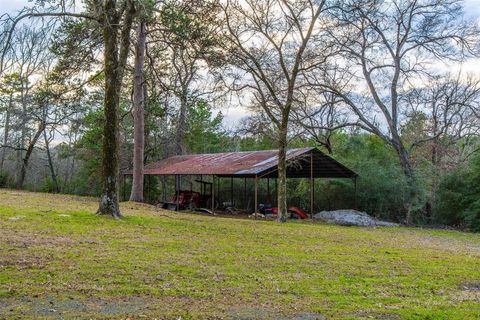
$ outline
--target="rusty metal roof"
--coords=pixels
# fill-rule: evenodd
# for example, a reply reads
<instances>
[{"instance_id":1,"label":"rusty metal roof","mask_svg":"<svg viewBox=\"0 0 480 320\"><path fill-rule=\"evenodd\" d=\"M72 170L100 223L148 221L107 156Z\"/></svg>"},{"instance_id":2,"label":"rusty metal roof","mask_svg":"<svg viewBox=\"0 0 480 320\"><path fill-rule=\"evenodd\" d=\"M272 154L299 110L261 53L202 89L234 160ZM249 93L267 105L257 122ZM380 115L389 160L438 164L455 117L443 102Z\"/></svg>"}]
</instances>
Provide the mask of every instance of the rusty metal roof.
<instances>
[{"instance_id":1,"label":"rusty metal roof","mask_svg":"<svg viewBox=\"0 0 480 320\"><path fill-rule=\"evenodd\" d=\"M144 175L209 175L243 177L251 177L255 176L270 177L277 177L278 150L266 150L264 151L232 152L207 154L198 154L174 156L154 163L147 164L144 169ZM332 158L326 155L316 148L287 149L287 177L310 177L311 172L310 163L311 158L313 161L313 177L333 177L346 178L355 177L356 173L349 169Z\"/></svg>"}]
</instances>

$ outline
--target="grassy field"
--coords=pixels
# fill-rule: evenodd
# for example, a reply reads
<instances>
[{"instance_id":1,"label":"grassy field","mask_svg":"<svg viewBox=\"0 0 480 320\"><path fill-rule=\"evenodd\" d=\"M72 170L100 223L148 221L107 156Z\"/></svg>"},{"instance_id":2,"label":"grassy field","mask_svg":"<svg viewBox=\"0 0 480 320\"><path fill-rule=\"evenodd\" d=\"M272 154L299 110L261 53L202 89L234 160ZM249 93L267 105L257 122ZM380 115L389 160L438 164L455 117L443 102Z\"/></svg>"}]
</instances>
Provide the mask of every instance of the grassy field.
<instances>
[{"instance_id":1,"label":"grassy field","mask_svg":"<svg viewBox=\"0 0 480 320\"><path fill-rule=\"evenodd\" d=\"M145 205L121 203L125 218L119 221L94 215L97 203L91 198L31 193L0 189L0 318L112 318L205 319L356 319L367 318L392 319L480 319L480 235L449 231L425 230L409 228L356 228L297 222L282 223L233 219L164 211Z\"/></svg>"}]
</instances>

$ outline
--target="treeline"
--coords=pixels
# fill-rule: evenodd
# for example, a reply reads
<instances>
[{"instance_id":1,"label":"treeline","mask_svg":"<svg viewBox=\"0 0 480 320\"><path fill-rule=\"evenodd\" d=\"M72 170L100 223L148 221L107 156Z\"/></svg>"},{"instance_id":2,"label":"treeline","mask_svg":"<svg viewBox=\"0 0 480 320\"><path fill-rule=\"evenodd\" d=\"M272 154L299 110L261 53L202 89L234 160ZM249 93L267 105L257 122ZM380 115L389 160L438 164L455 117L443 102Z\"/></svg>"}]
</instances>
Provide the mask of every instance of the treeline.
<instances>
[{"instance_id":1,"label":"treeline","mask_svg":"<svg viewBox=\"0 0 480 320\"><path fill-rule=\"evenodd\" d=\"M446 226L477 231L480 227L479 199L480 155L475 149L480 144L478 140L467 145L463 141L453 145L425 145L413 152L414 166L421 184L421 198L414 214L414 224L439 227ZM329 148L320 145L308 134L296 137L291 143L291 147L315 146L348 166L359 174L357 182L357 205L359 209L382 219L400 222L405 222L407 208L405 204L408 194L408 185L394 151L376 136L356 130L345 130L331 135ZM35 191L69 193L82 195L99 196L101 189L101 112L95 111L87 115L79 128L78 139L73 143L65 141L50 149L50 157L46 153L45 145L39 144L34 152L24 188ZM226 131L222 125L223 117L221 113L214 115L208 104L202 102L189 107L189 115L186 132L185 148L188 153L264 150L277 148L270 134L250 134L253 128L248 128L248 122L244 123L238 132ZM352 208L354 203L354 185L349 179L316 179L316 211ZM173 116L172 125L158 126L164 115L160 115L157 121L148 121L146 129L149 133L145 157L147 163L162 159L175 154L176 145L173 141L176 133L176 127ZM132 169L132 134L131 117L124 117L121 127L122 145L120 155L123 170ZM309 182L293 179L288 182L288 202L304 208L309 207L309 198L305 196L309 191ZM0 187L16 188L16 153L7 149L4 166L0 176ZM146 178L145 200L154 203L162 199L161 187L157 178ZM120 193L128 198L131 186L129 180L126 185L120 185ZM432 152L437 149L443 150L436 156L436 161L432 163ZM56 174L53 180L49 158ZM223 188L229 191L229 184ZM147 118L153 120L153 115Z\"/></svg>"},{"instance_id":2,"label":"treeline","mask_svg":"<svg viewBox=\"0 0 480 320\"><path fill-rule=\"evenodd\" d=\"M119 217L119 171L133 167L134 181L130 199L140 201L144 198L142 164L178 154L238 150L279 149L279 175L277 201L280 211L279 220L285 220L287 202L302 203L303 182L286 181L286 148L297 146L317 146L359 172L359 208L380 217L406 223L445 224L477 229L478 223L478 188L475 183L479 143L480 81L475 75L448 72L444 62L456 63L480 57L480 32L478 24L465 18L462 0L374 1L352 0L293 1L287 0L262 1L134 0L94 0L75 6L55 1L37 3L18 12L1 16L0 96L2 137L0 167L2 184L12 187L100 196L99 213ZM318 209L352 207L353 185L347 181L317 181L322 191ZM230 131L223 130L221 109L227 106L250 110Z\"/></svg>"}]
</instances>

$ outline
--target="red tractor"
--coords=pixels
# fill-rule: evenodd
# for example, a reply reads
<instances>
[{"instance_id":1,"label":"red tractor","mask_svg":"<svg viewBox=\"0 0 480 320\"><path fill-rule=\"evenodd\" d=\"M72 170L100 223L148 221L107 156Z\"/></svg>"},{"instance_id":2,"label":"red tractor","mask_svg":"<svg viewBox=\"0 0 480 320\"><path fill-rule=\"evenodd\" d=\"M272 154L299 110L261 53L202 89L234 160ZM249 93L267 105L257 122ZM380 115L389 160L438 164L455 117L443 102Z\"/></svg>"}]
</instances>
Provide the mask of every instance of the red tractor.
<instances>
[{"instance_id":1,"label":"red tractor","mask_svg":"<svg viewBox=\"0 0 480 320\"><path fill-rule=\"evenodd\" d=\"M198 208L208 209L212 209L212 183L199 180L194 181L200 183L201 187L201 192L198 192L190 190L180 190L175 193L170 202L163 202L161 206L165 209L176 211L181 210L195 210ZM206 193L209 186L209 194Z\"/></svg>"}]
</instances>

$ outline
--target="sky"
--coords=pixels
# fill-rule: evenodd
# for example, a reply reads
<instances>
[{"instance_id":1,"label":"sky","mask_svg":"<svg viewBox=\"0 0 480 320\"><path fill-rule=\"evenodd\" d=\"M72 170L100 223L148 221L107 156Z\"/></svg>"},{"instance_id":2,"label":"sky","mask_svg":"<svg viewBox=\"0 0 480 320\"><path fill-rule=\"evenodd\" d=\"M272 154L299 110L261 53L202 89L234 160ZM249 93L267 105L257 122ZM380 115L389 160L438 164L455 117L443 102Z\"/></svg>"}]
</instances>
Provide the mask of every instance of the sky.
<instances>
[{"instance_id":1,"label":"sky","mask_svg":"<svg viewBox=\"0 0 480 320\"><path fill-rule=\"evenodd\" d=\"M227 128L232 128L238 124L239 120L247 114L247 110L244 108L237 105L233 107L223 107L221 110L224 115L224 123ZM32 1L26 0L0 0L0 16L6 13L11 14L15 14L15 11L22 9L23 7L32 5ZM480 59L473 59L475 60L466 61L463 65L453 64L440 67L445 68L455 73L461 70L472 73L473 72L480 75ZM480 0L464 0L465 14L466 18L476 20L480 25Z\"/></svg>"},{"instance_id":2,"label":"sky","mask_svg":"<svg viewBox=\"0 0 480 320\"><path fill-rule=\"evenodd\" d=\"M33 2L26 0L0 0L0 14L7 13L11 13L24 7L25 6L30 6ZM476 18L480 18L480 0L464 0L466 13L469 17Z\"/></svg>"},{"instance_id":3,"label":"sky","mask_svg":"<svg viewBox=\"0 0 480 320\"><path fill-rule=\"evenodd\" d=\"M478 19L479 19L480 15L480 0L465 0L465 10L466 14L473 18Z\"/></svg>"}]
</instances>

